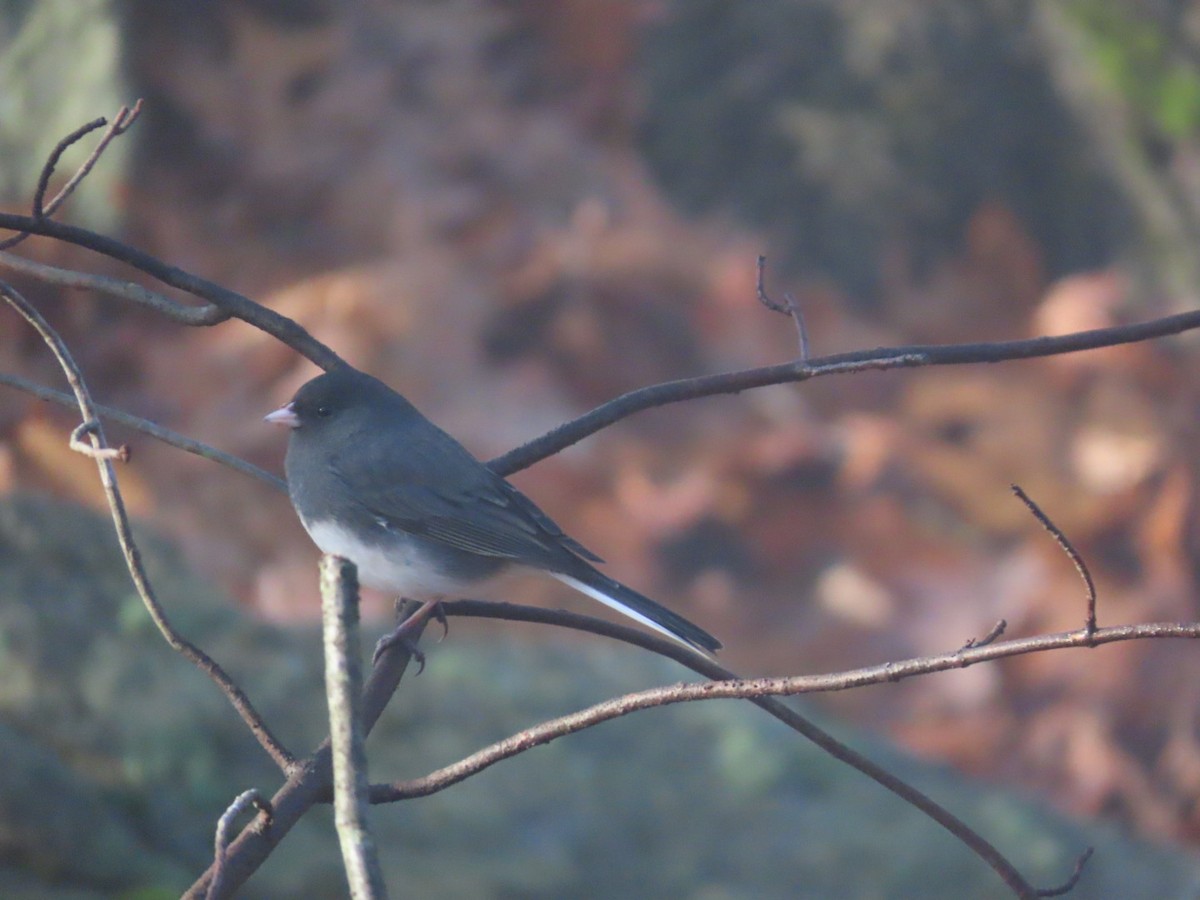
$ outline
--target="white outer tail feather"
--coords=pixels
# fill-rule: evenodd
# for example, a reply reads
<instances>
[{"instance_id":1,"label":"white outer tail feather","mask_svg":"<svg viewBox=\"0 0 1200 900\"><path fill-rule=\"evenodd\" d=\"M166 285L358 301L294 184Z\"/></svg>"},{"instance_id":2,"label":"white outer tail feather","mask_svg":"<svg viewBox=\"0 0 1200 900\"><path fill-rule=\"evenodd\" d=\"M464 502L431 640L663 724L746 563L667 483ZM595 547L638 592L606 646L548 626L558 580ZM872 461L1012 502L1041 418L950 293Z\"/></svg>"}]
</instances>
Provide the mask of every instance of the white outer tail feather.
<instances>
[{"instance_id":1,"label":"white outer tail feather","mask_svg":"<svg viewBox=\"0 0 1200 900\"><path fill-rule=\"evenodd\" d=\"M691 649L696 649L691 643L672 632L663 626L594 587L568 575L556 572L549 572L557 579L578 591L606 605Z\"/></svg>"}]
</instances>

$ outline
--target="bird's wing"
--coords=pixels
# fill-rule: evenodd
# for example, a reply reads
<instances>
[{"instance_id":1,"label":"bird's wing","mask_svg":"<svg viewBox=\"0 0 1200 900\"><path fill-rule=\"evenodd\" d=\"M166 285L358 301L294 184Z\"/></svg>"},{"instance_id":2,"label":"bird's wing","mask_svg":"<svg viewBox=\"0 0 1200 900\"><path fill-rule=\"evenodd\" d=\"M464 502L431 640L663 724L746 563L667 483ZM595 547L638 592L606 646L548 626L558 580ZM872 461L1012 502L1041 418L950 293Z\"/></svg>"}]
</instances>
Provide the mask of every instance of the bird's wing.
<instances>
[{"instance_id":1,"label":"bird's wing","mask_svg":"<svg viewBox=\"0 0 1200 900\"><path fill-rule=\"evenodd\" d=\"M446 440L399 441L386 443L380 450L340 454L332 463L334 474L347 483L368 488L357 493L365 512L402 532L417 534L475 554L512 559L554 568L573 555L598 563L600 558L567 535L525 495L480 462L442 431L438 435ZM444 476L448 462L454 469L453 479ZM381 448L376 441L361 446Z\"/></svg>"}]
</instances>

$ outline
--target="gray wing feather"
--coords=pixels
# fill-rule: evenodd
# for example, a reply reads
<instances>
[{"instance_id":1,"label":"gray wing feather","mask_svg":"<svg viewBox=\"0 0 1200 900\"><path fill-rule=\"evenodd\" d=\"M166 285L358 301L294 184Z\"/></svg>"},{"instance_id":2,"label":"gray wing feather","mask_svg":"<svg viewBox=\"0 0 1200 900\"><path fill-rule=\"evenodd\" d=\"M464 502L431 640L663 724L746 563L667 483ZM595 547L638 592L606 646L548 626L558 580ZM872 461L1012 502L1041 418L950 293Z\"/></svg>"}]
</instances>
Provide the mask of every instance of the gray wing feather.
<instances>
[{"instance_id":1,"label":"gray wing feather","mask_svg":"<svg viewBox=\"0 0 1200 900\"><path fill-rule=\"evenodd\" d=\"M599 563L600 558L567 535L527 497L473 457L452 438L439 430L436 439L405 443L402 438L382 445L382 452L362 448L381 448L379 442L365 442L338 456L331 463L333 474L356 488L354 493L366 512L398 530L427 537L465 551L553 568L569 563L575 556ZM448 463L454 465L456 485L448 486L445 478L438 478Z\"/></svg>"}]
</instances>

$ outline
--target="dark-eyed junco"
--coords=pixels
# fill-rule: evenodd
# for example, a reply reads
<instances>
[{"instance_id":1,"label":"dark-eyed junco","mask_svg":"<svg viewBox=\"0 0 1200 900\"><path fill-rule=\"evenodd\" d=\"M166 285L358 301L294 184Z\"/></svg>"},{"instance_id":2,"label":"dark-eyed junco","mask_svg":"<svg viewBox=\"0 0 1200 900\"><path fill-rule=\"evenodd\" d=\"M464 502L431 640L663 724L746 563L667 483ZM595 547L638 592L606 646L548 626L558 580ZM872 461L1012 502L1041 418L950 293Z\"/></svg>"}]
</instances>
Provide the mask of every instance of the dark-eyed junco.
<instances>
[{"instance_id":1,"label":"dark-eyed junco","mask_svg":"<svg viewBox=\"0 0 1200 900\"><path fill-rule=\"evenodd\" d=\"M721 648L720 641L682 617L598 571L591 563L602 560L568 536L526 496L474 457L452 437L428 420L406 399L375 378L346 366L319 376L303 385L290 403L266 416L266 421L291 427L285 465L290 496L303 524L321 551L354 561L363 584L407 598L427 601L460 595L516 565L544 571L585 594L658 631L706 652Z\"/></svg>"}]
</instances>

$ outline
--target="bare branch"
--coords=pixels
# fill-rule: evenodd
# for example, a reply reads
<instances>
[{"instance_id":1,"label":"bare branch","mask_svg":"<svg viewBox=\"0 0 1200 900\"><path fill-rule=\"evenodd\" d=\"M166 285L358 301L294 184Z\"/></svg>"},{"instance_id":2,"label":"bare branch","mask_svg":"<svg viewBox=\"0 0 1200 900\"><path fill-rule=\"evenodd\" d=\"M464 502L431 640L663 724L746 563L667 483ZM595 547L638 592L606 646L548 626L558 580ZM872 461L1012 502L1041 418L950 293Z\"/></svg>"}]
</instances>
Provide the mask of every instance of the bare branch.
<instances>
[{"instance_id":1,"label":"bare branch","mask_svg":"<svg viewBox=\"0 0 1200 900\"><path fill-rule=\"evenodd\" d=\"M295 321L255 302L236 292L166 263L149 254L101 234L46 218L38 218L0 212L0 228L45 236L89 249L141 271L164 284L205 300L218 307L228 317L237 318L276 338L322 368L327 370L346 364L334 351L316 339Z\"/></svg>"},{"instance_id":2,"label":"bare branch","mask_svg":"<svg viewBox=\"0 0 1200 900\"><path fill-rule=\"evenodd\" d=\"M40 197L44 197L43 183L39 182L40 195L35 197L34 215L52 215L72 193L93 168L110 143L117 137L125 134L142 113L143 101L140 97L132 107L122 106L92 152L58 193L42 210L39 203ZM44 171L44 181L48 183L49 172L57 162L57 157L52 155ZM56 147L56 153L61 156L61 151ZM104 120L100 118L99 123L103 124Z\"/></svg>"},{"instance_id":3,"label":"bare branch","mask_svg":"<svg viewBox=\"0 0 1200 900\"><path fill-rule=\"evenodd\" d=\"M635 693L603 702L580 712L549 721L493 745L460 762L424 777L396 783L372 793L374 803L432 794L502 760L567 734L643 709L709 699L745 699L831 692L898 681L920 675L961 668L987 661L1036 652L1097 645L1135 639L1200 638L1200 622L1186 623L1151 623L1048 634L973 647L939 655L911 659L825 675L764 677L741 679L711 663L719 673L712 682L682 683ZM447 614L464 614L459 605L467 601L444 602ZM712 668L688 660L685 665L708 676ZM505 608L495 618L512 618L511 608ZM473 609L465 614L484 616L488 611ZM629 643L660 643L659 637Z\"/></svg>"},{"instance_id":4,"label":"bare branch","mask_svg":"<svg viewBox=\"0 0 1200 900\"><path fill-rule=\"evenodd\" d=\"M306 760L292 768L284 785L276 792L271 801L274 816L270 830L244 830L230 847L223 871L223 879L229 890L235 890L257 869L311 807L329 795L331 787L331 757L330 740L326 739ZM369 733L396 690L411 660L409 649L405 644L397 644L384 654L370 674L363 690L362 719L364 730ZM191 900L204 900L215 869L211 866L182 896ZM419 640L424 626L422 622L410 636L414 645ZM407 602L405 612L410 615L420 604Z\"/></svg>"},{"instance_id":5,"label":"bare branch","mask_svg":"<svg viewBox=\"0 0 1200 900\"><path fill-rule=\"evenodd\" d=\"M258 810L261 816L254 824L266 827L271 823L272 811L270 804L257 789L249 789L238 796L220 817L215 831L214 850L213 877L207 900L218 900L225 895L222 874L234 821L247 809L252 807Z\"/></svg>"},{"instance_id":6,"label":"bare branch","mask_svg":"<svg viewBox=\"0 0 1200 900\"><path fill-rule=\"evenodd\" d=\"M361 717L362 670L359 631L359 600L357 570L352 562L337 556L323 555L320 566L326 693L329 709L335 816L335 822L351 896L355 900L373 900L387 895L375 845L367 822L368 802L367 761Z\"/></svg>"},{"instance_id":7,"label":"bare branch","mask_svg":"<svg viewBox=\"0 0 1200 900\"><path fill-rule=\"evenodd\" d=\"M1090 571L1081 555L1062 531L1048 516L1024 491L1019 485L1011 484L1011 490L1029 509L1046 531L1050 533L1074 565L1084 583L1087 593L1085 631L1094 634L1097 628L1097 591Z\"/></svg>"},{"instance_id":8,"label":"bare branch","mask_svg":"<svg viewBox=\"0 0 1200 900\"><path fill-rule=\"evenodd\" d=\"M830 755L857 770L924 813L947 830L981 858L1018 896L1032 897L1034 889L1002 854L978 833L931 798L845 744L773 696L756 696L746 698ZM646 649L672 659L713 681L693 686L703 690L721 682L737 681L737 676L707 656L678 643L635 628L566 611L479 600L444 601L442 606L447 614L557 625L604 636ZM505 740L424 778L401 783L408 788L441 790L456 782L449 780L458 766L482 761L482 755L508 744ZM389 793L400 785L373 785L371 802L390 802L398 798ZM554 739L555 734L514 751L511 755ZM508 740L514 742L531 733L532 728ZM435 777L446 777L445 783L434 785ZM499 757L486 763L486 767L508 757Z\"/></svg>"},{"instance_id":9,"label":"bare branch","mask_svg":"<svg viewBox=\"0 0 1200 900\"><path fill-rule=\"evenodd\" d=\"M231 315L213 304L198 306L186 306L133 282L60 268L36 262L14 254L0 251L0 266L16 271L44 282L70 288L88 290L147 307L178 323L191 326L214 325L229 319Z\"/></svg>"},{"instance_id":10,"label":"bare branch","mask_svg":"<svg viewBox=\"0 0 1200 900\"><path fill-rule=\"evenodd\" d=\"M108 406L93 403L93 409L102 419L111 421L146 434L162 442L198 456L223 465L286 493L286 483L276 476L248 462L147 420ZM44 400L56 403L67 408L77 408L76 400L72 396L35 383L16 375L0 372L0 384L25 392Z\"/></svg>"},{"instance_id":11,"label":"bare branch","mask_svg":"<svg viewBox=\"0 0 1200 900\"><path fill-rule=\"evenodd\" d=\"M789 316L795 324L798 334L798 347L799 351L798 360L803 363L809 359L809 341L806 325L801 311L795 297L788 293L784 293L784 303L776 302L769 297L765 287L765 275L766 257L760 254L757 259L757 269L756 292L758 300L769 310Z\"/></svg>"},{"instance_id":12,"label":"bare branch","mask_svg":"<svg viewBox=\"0 0 1200 900\"><path fill-rule=\"evenodd\" d=\"M110 510L121 549L135 586L156 625L169 644L210 677L225 694L265 750L283 771L290 771L295 759L277 739L242 690L217 663L175 631L156 596L142 564L140 551L134 539L111 459L101 454L96 459L101 481ZM88 429L92 447L101 451L108 447L88 390L79 369L62 340L36 309L9 285L0 281L0 296L37 331L54 355L70 384L82 417L92 427Z\"/></svg>"},{"instance_id":13,"label":"bare branch","mask_svg":"<svg viewBox=\"0 0 1200 900\"><path fill-rule=\"evenodd\" d=\"M69 439L69 446L72 450L95 460L109 460L114 459L124 462L128 462L131 454L128 445L122 445L116 448L95 446L91 443L84 443L84 437L99 434L100 422L96 419L79 424L72 432Z\"/></svg>"},{"instance_id":14,"label":"bare branch","mask_svg":"<svg viewBox=\"0 0 1200 900\"><path fill-rule=\"evenodd\" d=\"M1072 891L1078 882L1087 864L1094 852L1094 847L1087 847L1077 860L1072 874L1064 884L1056 888L1042 889L1037 892L1037 897L1055 897L1064 895Z\"/></svg>"},{"instance_id":15,"label":"bare branch","mask_svg":"<svg viewBox=\"0 0 1200 900\"><path fill-rule=\"evenodd\" d=\"M992 643L1004 633L1007 628L1007 621L1001 617L983 637L979 638L972 637L965 643L961 649L969 649L973 647L982 647Z\"/></svg>"},{"instance_id":16,"label":"bare branch","mask_svg":"<svg viewBox=\"0 0 1200 900\"><path fill-rule=\"evenodd\" d=\"M736 393L768 385L799 383L818 377L864 371L916 367L988 363L1044 357L1148 340L1200 328L1200 311L1191 311L1145 322L1062 335L1021 340L950 345L923 345L855 351L797 362L661 383L630 391L489 462L490 467L504 476L525 468L637 412L664 405L705 397ZM4 216L0 214L0 227L5 227Z\"/></svg>"},{"instance_id":17,"label":"bare branch","mask_svg":"<svg viewBox=\"0 0 1200 900\"><path fill-rule=\"evenodd\" d=\"M132 109L123 105L92 152L53 199L46 203L45 196L53 172L64 152L88 134L107 123L103 116L85 124L59 141L49 156L41 171L32 204L32 215L39 219L52 215L71 194L89 173L113 139L125 133L141 113L143 101L139 98ZM0 250L5 250L17 245L27 238L29 234L19 234L0 243Z\"/></svg>"},{"instance_id":18,"label":"bare branch","mask_svg":"<svg viewBox=\"0 0 1200 900\"><path fill-rule=\"evenodd\" d=\"M102 116L90 122L86 123L67 135L58 142L51 152L40 173L32 204L32 214L36 217L40 218L52 212L45 209L44 200L53 172L63 153L89 133L106 125L108 121Z\"/></svg>"},{"instance_id":19,"label":"bare branch","mask_svg":"<svg viewBox=\"0 0 1200 900\"><path fill-rule=\"evenodd\" d=\"M813 378L871 370L988 363L1044 357L1148 340L1200 328L1200 311L1191 311L1139 323L1033 339L950 345L920 345L862 350L764 367L665 382L628 392L489 462L493 469L504 476L514 473L573 444L626 417L657 406L784 383L800 383ZM37 234L81 246L127 264L172 287L209 301L229 317L238 318L274 337L326 370L345 364L339 356L294 321L217 284L167 264L146 253L100 234L50 220L0 212L0 228Z\"/></svg>"}]
</instances>

